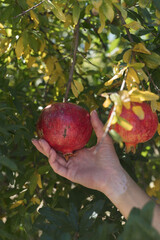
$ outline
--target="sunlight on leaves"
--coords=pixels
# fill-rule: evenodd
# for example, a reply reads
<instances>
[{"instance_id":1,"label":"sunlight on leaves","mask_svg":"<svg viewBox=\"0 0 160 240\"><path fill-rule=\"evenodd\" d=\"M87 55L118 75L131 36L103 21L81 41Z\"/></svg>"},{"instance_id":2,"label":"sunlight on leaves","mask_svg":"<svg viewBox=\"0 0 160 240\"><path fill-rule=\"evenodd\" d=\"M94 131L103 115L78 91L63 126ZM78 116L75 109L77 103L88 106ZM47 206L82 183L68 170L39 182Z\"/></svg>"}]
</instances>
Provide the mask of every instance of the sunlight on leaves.
<instances>
[{"instance_id":1,"label":"sunlight on leaves","mask_svg":"<svg viewBox=\"0 0 160 240\"><path fill-rule=\"evenodd\" d=\"M147 49L143 43L139 43L135 45L133 49L133 51L147 54L151 55L151 52Z\"/></svg>"}]
</instances>

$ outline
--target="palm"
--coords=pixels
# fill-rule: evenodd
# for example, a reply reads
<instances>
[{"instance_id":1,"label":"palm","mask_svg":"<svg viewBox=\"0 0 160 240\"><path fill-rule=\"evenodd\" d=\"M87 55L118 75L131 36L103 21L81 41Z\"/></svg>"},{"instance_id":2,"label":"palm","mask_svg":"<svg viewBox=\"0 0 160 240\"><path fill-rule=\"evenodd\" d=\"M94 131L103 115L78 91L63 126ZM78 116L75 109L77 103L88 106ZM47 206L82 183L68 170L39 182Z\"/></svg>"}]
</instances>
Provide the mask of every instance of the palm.
<instances>
[{"instance_id":1,"label":"palm","mask_svg":"<svg viewBox=\"0 0 160 240\"><path fill-rule=\"evenodd\" d=\"M106 185L106 181L110 181L110 179L113 175L113 172L117 165L119 167L119 162L113 146L112 140L108 136L102 141L100 141L102 137L103 133L103 128L102 124L98 118L98 116L91 117L91 121L97 136L98 141L97 145L89 149L86 148L78 151L71 157L67 163L63 157L62 157L53 150L46 141L42 139L40 140L34 140L33 143L39 151L45 155L49 158L49 162L54 171L60 175L76 183L79 183L84 186L90 188L99 190L103 189L103 185Z\"/></svg>"}]
</instances>

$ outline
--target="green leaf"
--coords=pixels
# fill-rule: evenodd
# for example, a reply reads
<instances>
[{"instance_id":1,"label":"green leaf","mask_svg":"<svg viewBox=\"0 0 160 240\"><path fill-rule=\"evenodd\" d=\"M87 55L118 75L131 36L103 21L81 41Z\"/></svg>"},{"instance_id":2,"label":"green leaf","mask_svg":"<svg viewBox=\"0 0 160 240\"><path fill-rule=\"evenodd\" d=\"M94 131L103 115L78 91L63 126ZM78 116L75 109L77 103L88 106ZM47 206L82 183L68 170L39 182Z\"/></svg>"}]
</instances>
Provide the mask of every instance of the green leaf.
<instances>
[{"instance_id":1,"label":"green leaf","mask_svg":"<svg viewBox=\"0 0 160 240\"><path fill-rule=\"evenodd\" d=\"M73 204L71 201L70 206L69 220L71 224L72 225L75 232L78 232L79 222L79 217L77 209L75 205L74 206L74 202Z\"/></svg>"},{"instance_id":2,"label":"green leaf","mask_svg":"<svg viewBox=\"0 0 160 240\"><path fill-rule=\"evenodd\" d=\"M139 6L142 8L146 8L151 2L151 0L139 0Z\"/></svg>"},{"instance_id":3,"label":"green leaf","mask_svg":"<svg viewBox=\"0 0 160 240\"><path fill-rule=\"evenodd\" d=\"M33 174L30 179L30 183L29 188L30 193L32 196L37 186L37 182L38 178L37 180L37 174Z\"/></svg>"},{"instance_id":4,"label":"green leaf","mask_svg":"<svg viewBox=\"0 0 160 240\"><path fill-rule=\"evenodd\" d=\"M32 49L36 52L38 52L38 51L40 47L40 42L32 35L30 35L29 38L29 44L31 48Z\"/></svg>"},{"instance_id":5,"label":"green leaf","mask_svg":"<svg viewBox=\"0 0 160 240\"><path fill-rule=\"evenodd\" d=\"M160 55L156 54L158 53L153 52L152 53L151 55L141 54L140 55L143 59L145 63L147 66L148 67L152 69L153 69L157 68L160 64Z\"/></svg>"},{"instance_id":6,"label":"green leaf","mask_svg":"<svg viewBox=\"0 0 160 240\"><path fill-rule=\"evenodd\" d=\"M44 166L46 165L39 167L37 171L40 175L47 173L49 170L50 172L50 168L51 169L49 165Z\"/></svg>"},{"instance_id":7,"label":"green leaf","mask_svg":"<svg viewBox=\"0 0 160 240\"><path fill-rule=\"evenodd\" d=\"M44 6L46 6L46 8L52 11L58 19L64 22L65 22L66 18L62 10L55 2L51 2L50 0L47 0L44 2Z\"/></svg>"},{"instance_id":8,"label":"green leaf","mask_svg":"<svg viewBox=\"0 0 160 240\"><path fill-rule=\"evenodd\" d=\"M141 212L141 216L151 225L152 223L153 211L155 206L155 202L151 201L149 202L142 208Z\"/></svg>"},{"instance_id":9,"label":"green leaf","mask_svg":"<svg viewBox=\"0 0 160 240\"><path fill-rule=\"evenodd\" d=\"M25 10L29 7L28 6L25 0L17 0L18 4Z\"/></svg>"},{"instance_id":10,"label":"green leaf","mask_svg":"<svg viewBox=\"0 0 160 240\"><path fill-rule=\"evenodd\" d=\"M17 165L10 159L8 157L0 155L0 165L4 166L8 168L13 171L17 171L18 169Z\"/></svg>"},{"instance_id":11,"label":"green leaf","mask_svg":"<svg viewBox=\"0 0 160 240\"><path fill-rule=\"evenodd\" d=\"M82 232L91 227L95 221L97 214L99 214L103 208L105 201L103 200L99 200L93 204L90 205L88 210L85 212L84 213L81 219L79 227L80 228L80 232Z\"/></svg>"},{"instance_id":12,"label":"green leaf","mask_svg":"<svg viewBox=\"0 0 160 240\"><path fill-rule=\"evenodd\" d=\"M76 2L73 7L73 21L75 25L77 24L80 16L80 7L78 2Z\"/></svg>"},{"instance_id":13,"label":"green leaf","mask_svg":"<svg viewBox=\"0 0 160 240\"><path fill-rule=\"evenodd\" d=\"M158 0L153 0L153 3L156 9L160 11L160 1Z\"/></svg>"},{"instance_id":14,"label":"green leaf","mask_svg":"<svg viewBox=\"0 0 160 240\"><path fill-rule=\"evenodd\" d=\"M127 222L125 226L124 231L120 237L119 236L118 240L126 240L130 239L131 240L140 240L144 239L151 240L160 240L160 236L156 230L151 226L153 209L154 205L153 203L147 203L143 208L142 210L141 210L137 208L133 208L130 214Z\"/></svg>"},{"instance_id":15,"label":"green leaf","mask_svg":"<svg viewBox=\"0 0 160 240\"><path fill-rule=\"evenodd\" d=\"M63 228L63 230L73 230L71 225L70 224L68 216L63 212L61 211L57 211L50 209L52 208L46 207L44 207L39 210L40 214L44 216L50 223L53 223L59 227Z\"/></svg>"},{"instance_id":16,"label":"green leaf","mask_svg":"<svg viewBox=\"0 0 160 240\"><path fill-rule=\"evenodd\" d=\"M114 141L118 142L122 142L122 139L120 135L113 129L112 128L109 132L109 133L112 137Z\"/></svg>"},{"instance_id":17,"label":"green leaf","mask_svg":"<svg viewBox=\"0 0 160 240\"><path fill-rule=\"evenodd\" d=\"M127 5L127 7L130 7L136 4L137 2L137 0L124 0Z\"/></svg>"}]
</instances>

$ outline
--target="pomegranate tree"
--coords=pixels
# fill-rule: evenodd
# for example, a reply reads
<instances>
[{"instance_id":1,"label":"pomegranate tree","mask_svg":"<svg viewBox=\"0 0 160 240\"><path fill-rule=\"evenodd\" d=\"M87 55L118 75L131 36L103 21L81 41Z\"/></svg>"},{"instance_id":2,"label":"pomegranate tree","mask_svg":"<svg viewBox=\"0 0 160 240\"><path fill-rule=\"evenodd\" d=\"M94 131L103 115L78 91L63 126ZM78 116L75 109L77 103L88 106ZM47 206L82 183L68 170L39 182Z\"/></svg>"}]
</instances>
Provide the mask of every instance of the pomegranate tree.
<instances>
[{"instance_id":1,"label":"pomegranate tree","mask_svg":"<svg viewBox=\"0 0 160 240\"><path fill-rule=\"evenodd\" d=\"M145 102L140 103L132 102L131 103L130 109L128 109L123 106L120 116L126 120L133 126L132 130L129 131L124 128L117 123L111 127L121 136L121 137L126 146L126 152L133 151L131 152L135 153L137 144L145 142L152 138L156 131L158 126L158 118L156 113L152 111L152 110L149 104ZM142 109L144 113L144 118L141 120L134 112L132 108L136 106L141 106Z\"/></svg>"},{"instance_id":2,"label":"pomegranate tree","mask_svg":"<svg viewBox=\"0 0 160 240\"><path fill-rule=\"evenodd\" d=\"M50 145L52 147L57 151L63 153L64 155L69 154L76 150L83 148L89 140L91 136L92 132L92 126L90 120L90 114L83 108L75 104L66 102L68 103L55 103L47 106L43 110L41 114L37 123L37 132L39 137L45 139Z\"/></svg>"}]
</instances>

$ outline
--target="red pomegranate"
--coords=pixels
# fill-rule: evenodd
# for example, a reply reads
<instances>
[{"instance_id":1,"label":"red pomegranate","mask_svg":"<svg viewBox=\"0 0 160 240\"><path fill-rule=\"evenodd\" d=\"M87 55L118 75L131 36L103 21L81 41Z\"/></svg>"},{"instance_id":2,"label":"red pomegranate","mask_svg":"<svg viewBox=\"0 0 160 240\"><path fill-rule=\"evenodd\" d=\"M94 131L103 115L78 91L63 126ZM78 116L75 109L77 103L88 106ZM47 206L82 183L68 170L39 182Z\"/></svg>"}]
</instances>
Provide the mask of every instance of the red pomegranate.
<instances>
[{"instance_id":1,"label":"red pomegranate","mask_svg":"<svg viewBox=\"0 0 160 240\"><path fill-rule=\"evenodd\" d=\"M89 140L91 136L92 132L92 126L90 120L90 114L83 108L75 104L66 102L68 103L55 103L47 106L43 110L41 114L37 123L37 132L39 137L45 139L55 150L64 154L64 155L69 154L76 150L83 148Z\"/></svg>"},{"instance_id":2,"label":"red pomegranate","mask_svg":"<svg viewBox=\"0 0 160 240\"><path fill-rule=\"evenodd\" d=\"M121 136L121 137L126 146L126 152L132 151L134 154L136 150L136 146L138 143L142 143L147 141L153 137L157 129L158 125L158 118L156 113L152 111L152 110L149 104L145 102L140 103L132 102L131 101L131 105L130 109L127 109L123 106L120 116L126 120L133 126L132 130L129 131L125 129L117 123L111 127ZM144 119L140 120L138 116L133 112L133 107L135 106L141 106L144 113Z\"/></svg>"}]
</instances>

